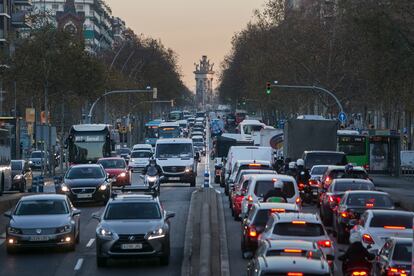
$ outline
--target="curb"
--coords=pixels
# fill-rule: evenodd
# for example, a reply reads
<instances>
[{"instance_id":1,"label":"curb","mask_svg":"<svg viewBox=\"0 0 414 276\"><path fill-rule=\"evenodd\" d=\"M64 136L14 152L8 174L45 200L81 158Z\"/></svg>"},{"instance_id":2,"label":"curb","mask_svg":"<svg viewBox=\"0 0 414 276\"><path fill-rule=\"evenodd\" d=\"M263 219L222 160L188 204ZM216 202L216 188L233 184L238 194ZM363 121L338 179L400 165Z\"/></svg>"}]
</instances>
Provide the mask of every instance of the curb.
<instances>
[{"instance_id":1,"label":"curb","mask_svg":"<svg viewBox=\"0 0 414 276\"><path fill-rule=\"evenodd\" d=\"M221 275L224 276L230 276L230 267L229 262L228 247L226 231L226 224L225 220L223 202L223 198L220 193L216 192L216 194L218 201L217 203L218 207L219 218L220 244L220 248L221 270Z\"/></svg>"},{"instance_id":2,"label":"curb","mask_svg":"<svg viewBox=\"0 0 414 276\"><path fill-rule=\"evenodd\" d=\"M199 276L207 276L211 275L211 239L210 226L209 228L210 223L210 219L201 219L200 238L200 253ZM201 217L204 218L210 218L210 211L208 203L204 202L202 206L202 210Z\"/></svg>"},{"instance_id":3,"label":"curb","mask_svg":"<svg viewBox=\"0 0 414 276\"><path fill-rule=\"evenodd\" d=\"M193 219L195 215L196 203L197 202L193 199L195 198L195 194L199 192L199 190L195 190L191 195L190 204L187 220L186 225L185 236L186 238L184 244L184 251L183 260L181 268L181 275L184 276L188 276L192 275L191 262L192 251L193 231Z\"/></svg>"}]
</instances>

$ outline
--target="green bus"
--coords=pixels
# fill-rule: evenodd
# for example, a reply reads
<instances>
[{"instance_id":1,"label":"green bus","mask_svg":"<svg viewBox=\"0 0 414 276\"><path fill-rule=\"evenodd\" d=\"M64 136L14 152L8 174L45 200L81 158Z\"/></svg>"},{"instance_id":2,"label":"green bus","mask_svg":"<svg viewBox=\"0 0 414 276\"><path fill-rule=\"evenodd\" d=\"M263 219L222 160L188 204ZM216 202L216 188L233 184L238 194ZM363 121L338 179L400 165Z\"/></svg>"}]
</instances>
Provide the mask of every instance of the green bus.
<instances>
[{"instance_id":1,"label":"green bus","mask_svg":"<svg viewBox=\"0 0 414 276\"><path fill-rule=\"evenodd\" d=\"M337 136L338 138L338 151L342 151L346 154L348 162L353 164L357 166L361 166L368 170L369 168L369 139L367 135L361 135L358 131L348 130L338 130Z\"/></svg>"}]
</instances>

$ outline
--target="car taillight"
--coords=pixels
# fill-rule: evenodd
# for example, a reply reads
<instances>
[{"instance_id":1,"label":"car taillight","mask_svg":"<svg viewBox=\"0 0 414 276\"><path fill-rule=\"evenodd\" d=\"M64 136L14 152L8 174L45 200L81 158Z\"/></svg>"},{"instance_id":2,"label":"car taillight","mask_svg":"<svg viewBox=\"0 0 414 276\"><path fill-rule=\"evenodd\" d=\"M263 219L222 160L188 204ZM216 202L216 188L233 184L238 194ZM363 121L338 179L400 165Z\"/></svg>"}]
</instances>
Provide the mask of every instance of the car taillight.
<instances>
[{"instance_id":1,"label":"car taillight","mask_svg":"<svg viewBox=\"0 0 414 276\"><path fill-rule=\"evenodd\" d=\"M334 205L339 204L340 200L341 202L341 197L337 196L330 196L329 195L328 200L331 205Z\"/></svg>"},{"instance_id":2,"label":"car taillight","mask_svg":"<svg viewBox=\"0 0 414 276\"><path fill-rule=\"evenodd\" d=\"M303 276L303 273L299 272L288 272L287 275L290 276Z\"/></svg>"},{"instance_id":3,"label":"car taillight","mask_svg":"<svg viewBox=\"0 0 414 276\"><path fill-rule=\"evenodd\" d=\"M387 269L387 276L406 276L409 274L406 271L401 269L391 267Z\"/></svg>"},{"instance_id":4,"label":"car taillight","mask_svg":"<svg viewBox=\"0 0 414 276\"><path fill-rule=\"evenodd\" d=\"M247 198L247 199L249 202L249 203L253 202L253 198L250 194Z\"/></svg>"},{"instance_id":5,"label":"car taillight","mask_svg":"<svg viewBox=\"0 0 414 276\"><path fill-rule=\"evenodd\" d=\"M384 229L395 230L405 230L406 228L402 226L384 226Z\"/></svg>"},{"instance_id":6,"label":"car taillight","mask_svg":"<svg viewBox=\"0 0 414 276\"><path fill-rule=\"evenodd\" d=\"M332 242L329 240L321 240L317 242L318 246L321 247L326 248L330 248L332 246Z\"/></svg>"},{"instance_id":7,"label":"car taillight","mask_svg":"<svg viewBox=\"0 0 414 276\"><path fill-rule=\"evenodd\" d=\"M352 274L352 276L367 276L367 272L365 271L353 271Z\"/></svg>"},{"instance_id":8,"label":"car taillight","mask_svg":"<svg viewBox=\"0 0 414 276\"><path fill-rule=\"evenodd\" d=\"M348 212L344 211L346 212L341 212L340 214L342 218L348 218L349 216Z\"/></svg>"},{"instance_id":9,"label":"car taillight","mask_svg":"<svg viewBox=\"0 0 414 276\"><path fill-rule=\"evenodd\" d=\"M362 241L367 244L373 244L375 243L372 237L368 234L364 234L362 237Z\"/></svg>"},{"instance_id":10,"label":"car taillight","mask_svg":"<svg viewBox=\"0 0 414 276\"><path fill-rule=\"evenodd\" d=\"M368 171L370 168L369 164L365 164L364 166L363 164L364 169Z\"/></svg>"},{"instance_id":11,"label":"car taillight","mask_svg":"<svg viewBox=\"0 0 414 276\"><path fill-rule=\"evenodd\" d=\"M298 186L299 190L302 191L304 189L305 185L303 183L299 183Z\"/></svg>"},{"instance_id":12,"label":"car taillight","mask_svg":"<svg viewBox=\"0 0 414 276\"><path fill-rule=\"evenodd\" d=\"M316 180L311 179L310 181L309 179L309 185L315 187L320 187L319 182Z\"/></svg>"},{"instance_id":13,"label":"car taillight","mask_svg":"<svg viewBox=\"0 0 414 276\"><path fill-rule=\"evenodd\" d=\"M274 208L270 209L270 212L273 213L284 213L287 211L285 209L281 208Z\"/></svg>"},{"instance_id":14,"label":"car taillight","mask_svg":"<svg viewBox=\"0 0 414 276\"><path fill-rule=\"evenodd\" d=\"M297 203L295 204L300 204L301 202L301 201L300 197L298 197L295 202Z\"/></svg>"},{"instance_id":15,"label":"car taillight","mask_svg":"<svg viewBox=\"0 0 414 276\"><path fill-rule=\"evenodd\" d=\"M325 183L326 185L330 185L332 181L332 179L328 176L327 178L326 176Z\"/></svg>"},{"instance_id":16,"label":"car taillight","mask_svg":"<svg viewBox=\"0 0 414 276\"><path fill-rule=\"evenodd\" d=\"M249 237L253 238L257 237L257 232L254 226L250 226L248 229L248 233Z\"/></svg>"}]
</instances>

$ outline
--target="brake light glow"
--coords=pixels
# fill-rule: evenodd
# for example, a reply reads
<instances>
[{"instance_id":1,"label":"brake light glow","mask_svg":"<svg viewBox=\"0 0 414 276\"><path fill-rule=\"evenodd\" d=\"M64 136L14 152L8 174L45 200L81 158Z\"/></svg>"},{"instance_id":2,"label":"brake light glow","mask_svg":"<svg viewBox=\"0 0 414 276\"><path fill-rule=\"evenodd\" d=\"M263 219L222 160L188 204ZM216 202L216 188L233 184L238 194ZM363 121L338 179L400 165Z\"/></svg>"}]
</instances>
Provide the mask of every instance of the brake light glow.
<instances>
[{"instance_id":1,"label":"brake light glow","mask_svg":"<svg viewBox=\"0 0 414 276\"><path fill-rule=\"evenodd\" d=\"M253 202L253 199L251 195L250 194L247 198L247 199L249 202Z\"/></svg>"},{"instance_id":2,"label":"brake light glow","mask_svg":"<svg viewBox=\"0 0 414 276\"><path fill-rule=\"evenodd\" d=\"M296 200L296 204L300 204L301 202L301 200L299 196Z\"/></svg>"},{"instance_id":3,"label":"brake light glow","mask_svg":"<svg viewBox=\"0 0 414 276\"><path fill-rule=\"evenodd\" d=\"M374 206L374 204L372 203L366 203L366 208L373 208Z\"/></svg>"},{"instance_id":4,"label":"brake light glow","mask_svg":"<svg viewBox=\"0 0 414 276\"><path fill-rule=\"evenodd\" d=\"M262 164L253 163L248 165L250 166L248 167L260 167L261 165Z\"/></svg>"},{"instance_id":5,"label":"brake light glow","mask_svg":"<svg viewBox=\"0 0 414 276\"><path fill-rule=\"evenodd\" d=\"M287 253L302 253L302 250L298 249L284 249L284 252Z\"/></svg>"},{"instance_id":6,"label":"brake light glow","mask_svg":"<svg viewBox=\"0 0 414 276\"><path fill-rule=\"evenodd\" d=\"M303 190L305 186L303 183L299 183L298 186L299 190Z\"/></svg>"},{"instance_id":7,"label":"brake light glow","mask_svg":"<svg viewBox=\"0 0 414 276\"><path fill-rule=\"evenodd\" d=\"M372 237L368 234L364 234L362 237L362 241L367 244L374 244L375 242Z\"/></svg>"},{"instance_id":8,"label":"brake light glow","mask_svg":"<svg viewBox=\"0 0 414 276\"><path fill-rule=\"evenodd\" d=\"M405 230L406 228L402 226L384 226L384 229L397 230Z\"/></svg>"},{"instance_id":9,"label":"brake light glow","mask_svg":"<svg viewBox=\"0 0 414 276\"><path fill-rule=\"evenodd\" d=\"M275 178L271 180L274 182L277 182L279 180Z\"/></svg>"},{"instance_id":10,"label":"brake light glow","mask_svg":"<svg viewBox=\"0 0 414 276\"><path fill-rule=\"evenodd\" d=\"M341 214L340 214L342 218L348 218L349 214L346 212L341 212Z\"/></svg>"},{"instance_id":11,"label":"brake light glow","mask_svg":"<svg viewBox=\"0 0 414 276\"><path fill-rule=\"evenodd\" d=\"M292 221L292 224L298 224L305 225L306 223L306 221L301 221L296 220Z\"/></svg>"},{"instance_id":12,"label":"brake light glow","mask_svg":"<svg viewBox=\"0 0 414 276\"><path fill-rule=\"evenodd\" d=\"M367 272L365 271L356 271L352 272L352 275L355 276L366 276L367 274Z\"/></svg>"},{"instance_id":13,"label":"brake light glow","mask_svg":"<svg viewBox=\"0 0 414 276\"><path fill-rule=\"evenodd\" d=\"M317 243L319 247L328 248L330 248L332 246L332 242L329 240L319 240L321 241L317 241L319 242Z\"/></svg>"},{"instance_id":14,"label":"brake light glow","mask_svg":"<svg viewBox=\"0 0 414 276\"><path fill-rule=\"evenodd\" d=\"M331 184L332 180L328 175L325 180L325 183L329 185Z\"/></svg>"},{"instance_id":15,"label":"brake light glow","mask_svg":"<svg viewBox=\"0 0 414 276\"><path fill-rule=\"evenodd\" d=\"M406 271L404 270L403 270L396 268L391 267L387 269L387 276L406 276L408 275Z\"/></svg>"},{"instance_id":16,"label":"brake light glow","mask_svg":"<svg viewBox=\"0 0 414 276\"><path fill-rule=\"evenodd\" d=\"M248 235L249 233L249 237L257 237L257 232L255 228L254 227L250 227L249 230Z\"/></svg>"},{"instance_id":17,"label":"brake light glow","mask_svg":"<svg viewBox=\"0 0 414 276\"><path fill-rule=\"evenodd\" d=\"M303 276L303 273L297 272L288 272L288 274L286 275L291 276Z\"/></svg>"},{"instance_id":18,"label":"brake light glow","mask_svg":"<svg viewBox=\"0 0 414 276\"><path fill-rule=\"evenodd\" d=\"M270 211L273 213L284 213L285 211L285 209L281 208L272 208Z\"/></svg>"}]
</instances>

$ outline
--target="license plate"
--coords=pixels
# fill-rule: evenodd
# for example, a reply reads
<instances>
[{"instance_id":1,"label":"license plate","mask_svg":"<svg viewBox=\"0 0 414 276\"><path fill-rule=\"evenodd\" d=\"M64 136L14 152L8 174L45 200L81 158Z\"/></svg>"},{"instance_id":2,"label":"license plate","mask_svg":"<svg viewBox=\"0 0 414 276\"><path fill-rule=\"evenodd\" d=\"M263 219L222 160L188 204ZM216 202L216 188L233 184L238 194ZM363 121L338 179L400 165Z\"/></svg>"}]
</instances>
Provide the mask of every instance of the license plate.
<instances>
[{"instance_id":1,"label":"license plate","mask_svg":"<svg viewBox=\"0 0 414 276\"><path fill-rule=\"evenodd\" d=\"M29 240L34 242L39 241L47 241L49 240L49 236L31 236L29 239Z\"/></svg>"},{"instance_id":2,"label":"license plate","mask_svg":"<svg viewBox=\"0 0 414 276\"><path fill-rule=\"evenodd\" d=\"M141 244L122 244L121 247L121 249L126 250L131 250L142 249L143 247L143 245Z\"/></svg>"},{"instance_id":3,"label":"license plate","mask_svg":"<svg viewBox=\"0 0 414 276\"><path fill-rule=\"evenodd\" d=\"M79 194L78 193L77 198L83 199L88 198L92 198L92 194Z\"/></svg>"},{"instance_id":4,"label":"license plate","mask_svg":"<svg viewBox=\"0 0 414 276\"><path fill-rule=\"evenodd\" d=\"M170 177L167 179L174 181L179 181L180 179L180 177Z\"/></svg>"}]
</instances>

